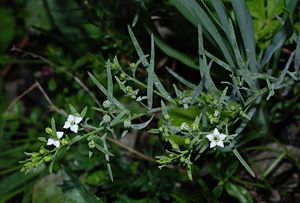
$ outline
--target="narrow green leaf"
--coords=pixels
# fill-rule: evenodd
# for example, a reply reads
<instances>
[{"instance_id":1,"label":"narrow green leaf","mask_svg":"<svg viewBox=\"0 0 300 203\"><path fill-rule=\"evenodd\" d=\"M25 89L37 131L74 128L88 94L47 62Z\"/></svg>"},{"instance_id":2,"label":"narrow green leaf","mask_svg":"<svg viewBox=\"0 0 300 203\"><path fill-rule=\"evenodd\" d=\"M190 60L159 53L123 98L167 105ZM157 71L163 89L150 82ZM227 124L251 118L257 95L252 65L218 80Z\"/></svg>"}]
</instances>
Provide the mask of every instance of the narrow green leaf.
<instances>
[{"instance_id":1,"label":"narrow green leaf","mask_svg":"<svg viewBox=\"0 0 300 203\"><path fill-rule=\"evenodd\" d=\"M111 102L113 103L113 84L111 72L111 67L110 60L107 60L106 64L106 68L107 84L107 99Z\"/></svg>"},{"instance_id":2,"label":"narrow green leaf","mask_svg":"<svg viewBox=\"0 0 300 203\"><path fill-rule=\"evenodd\" d=\"M152 33L151 35L151 51L150 62L148 70L147 90L147 97L148 105L149 109L152 109L153 103L153 87L154 73L155 75L154 68L155 51L154 42L154 38Z\"/></svg>"},{"instance_id":3,"label":"narrow green leaf","mask_svg":"<svg viewBox=\"0 0 300 203\"><path fill-rule=\"evenodd\" d=\"M149 66L149 63L146 58L136 38L132 30L128 24L127 28L128 26L128 30L131 40L140 59L142 59L142 62L143 66Z\"/></svg>"},{"instance_id":4,"label":"narrow green leaf","mask_svg":"<svg viewBox=\"0 0 300 203\"><path fill-rule=\"evenodd\" d=\"M255 177L255 174L251 168L241 156L237 149L234 149L233 152L236 157L237 157L240 162L249 173L254 177Z\"/></svg>"},{"instance_id":5,"label":"narrow green leaf","mask_svg":"<svg viewBox=\"0 0 300 203\"><path fill-rule=\"evenodd\" d=\"M218 109L220 110L221 107L226 98L226 95L228 88L227 86L223 91L219 99L218 104Z\"/></svg>"},{"instance_id":6,"label":"narrow green leaf","mask_svg":"<svg viewBox=\"0 0 300 203\"><path fill-rule=\"evenodd\" d=\"M233 184L233 183L228 182L226 183L225 184L225 189L227 193L233 197L234 197L238 199L240 203L252 203L253 201L253 200L250 193L244 188L238 185Z\"/></svg>"},{"instance_id":7,"label":"narrow green leaf","mask_svg":"<svg viewBox=\"0 0 300 203\"><path fill-rule=\"evenodd\" d=\"M110 158L108 154L106 153L105 152L105 156L107 168L109 175L111 181L113 182L113 176L111 167L110 162ZM104 135L102 139L103 143L103 148L104 146L105 151L108 151L108 149L106 141L106 135Z\"/></svg>"},{"instance_id":8,"label":"narrow green leaf","mask_svg":"<svg viewBox=\"0 0 300 203\"><path fill-rule=\"evenodd\" d=\"M88 108L87 106L85 107L83 107L85 108L81 111L80 116L83 117L85 116Z\"/></svg>"},{"instance_id":9,"label":"narrow green leaf","mask_svg":"<svg viewBox=\"0 0 300 203\"><path fill-rule=\"evenodd\" d=\"M53 116L51 119L51 127L53 132L52 135L56 137L57 136L56 132L56 129L55 120Z\"/></svg>"},{"instance_id":10,"label":"narrow green leaf","mask_svg":"<svg viewBox=\"0 0 300 203\"><path fill-rule=\"evenodd\" d=\"M107 96L107 92L103 85L89 72L88 73L88 74L91 79L94 83L100 90L105 96ZM125 109L125 106L121 104L121 103L114 98L113 97L113 101L116 106L121 109Z\"/></svg>"},{"instance_id":11,"label":"narrow green leaf","mask_svg":"<svg viewBox=\"0 0 300 203\"><path fill-rule=\"evenodd\" d=\"M274 36L272 40L270 45L268 46L263 55L263 57L260 63L260 68L262 69L270 60L273 55L285 42L293 33L293 24L290 18L288 17L283 26L279 28L279 29Z\"/></svg>"},{"instance_id":12,"label":"narrow green leaf","mask_svg":"<svg viewBox=\"0 0 300 203\"><path fill-rule=\"evenodd\" d=\"M142 61L143 66L148 67L149 67L149 63L146 58L146 57L143 52L133 32L129 26L128 25L128 29L130 37L133 43L137 53L139 57ZM159 80L155 74L153 80L155 86L158 90L164 97L167 100L171 102L175 102L166 90ZM147 70L148 72L148 69Z\"/></svg>"},{"instance_id":13,"label":"narrow green leaf","mask_svg":"<svg viewBox=\"0 0 300 203\"><path fill-rule=\"evenodd\" d=\"M144 128L147 127L154 117L154 115L152 115L152 116L148 121L138 124L131 124L131 127L134 129L138 129L139 130Z\"/></svg>"},{"instance_id":14,"label":"narrow green leaf","mask_svg":"<svg viewBox=\"0 0 300 203\"><path fill-rule=\"evenodd\" d=\"M64 180L65 187L66 186L67 186L67 190L64 193L65 196L67 200L67 202L75 202L98 203L102 202L81 183L79 178L72 173L70 169L66 168L64 168L64 170L65 174L69 177Z\"/></svg>"},{"instance_id":15,"label":"narrow green leaf","mask_svg":"<svg viewBox=\"0 0 300 203\"><path fill-rule=\"evenodd\" d=\"M252 71L257 72L256 52L255 49L256 44L255 42L255 38L252 19L250 13L246 4L245 0L231 0L231 5L232 3L233 8L240 31L245 49L245 51L249 60L249 65Z\"/></svg>"},{"instance_id":16,"label":"narrow green leaf","mask_svg":"<svg viewBox=\"0 0 300 203\"><path fill-rule=\"evenodd\" d=\"M268 168L262 175L262 177L266 178L278 165L282 159L286 156L286 153L284 152L279 156L277 158Z\"/></svg>"},{"instance_id":17,"label":"narrow green leaf","mask_svg":"<svg viewBox=\"0 0 300 203\"><path fill-rule=\"evenodd\" d=\"M171 69L167 67L166 66L167 71L174 77L183 84L188 87L192 89L195 89L197 86L194 84L185 79L179 75Z\"/></svg>"},{"instance_id":18,"label":"narrow green leaf","mask_svg":"<svg viewBox=\"0 0 300 203\"><path fill-rule=\"evenodd\" d=\"M156 34L154 34L155 43L159 48L160 49L167 55L172 58L176 59L184 64L189 67L194 68L192 69L197 69L198 66L192 58L186 54L177 50L166 43ZM147 29L150 33L150 28L147 27Z\"/></svg>"},{"instance_id":19,"label":"narrow green leaf","mask_svg":"<svg viewBox=\"0 0 300 203\"><path fill-rule=\"evenodd\" d=\"M297 43L296 50L294 61L294 66L295 72L298 72L300 65L300 33L299 33L297 38L296 45Z\"/></svg>"},{"instance_id":20,"label":"narrow green leaf","mask_svg":"<svg viewBox=\"0 0 300 203\"><path fill-rule=\"evenodd\" d=\"M294 55L295 57L295 51L293 51L288 60L286 64L284 69L276 82L275 81L274 87L275 89L279 89L281 84L282 83L287 72L290 66L293 61Z\"/></svg>"},{"instance_id":21,"label":"narrow green leaf","mask_svg":"<svg viewBox=\"0 0 300 203\"><path fill-rule=\"evenodd\" d=\"M207 30L209 34L208 39L213 39L218 45L224 56L229 64L234 67L235 65L232 56L231 50L228 49L227 44L210 18L201 6L194 0L170 0L170 3L174 5L187 19L197 27L200 24ZM211 36L212 38L209 37Z\"/></svg>"},{"instance_id":22,"label":"narrow green leaf","mask_svg":"<svg viewBox=\"0 0 300 203\"><path fill-rule=\"evenodd\" d=\"M129 112L127 111L129 110L125 109L120 112L122 113L120 113L111 121L110 126L113 126L119 123L122 118Z\"/></svg>"},{"instance_id":23,"label":"narrow green leaf","mask_svg":"<svg viewBox=\"0 0 300 203\"><path fill-rule=\"evenodd\" d=\"M199 61L199 69L202 79L203 81L204 79L204 84L206 89L215 96L216 96L220 93L219 92L211 78L209 71L210 71L208 66L207 64L206 57L204 49L203 41L202 30L201 24L198 24L198 43Z\"/></svg>"}]
</instances>

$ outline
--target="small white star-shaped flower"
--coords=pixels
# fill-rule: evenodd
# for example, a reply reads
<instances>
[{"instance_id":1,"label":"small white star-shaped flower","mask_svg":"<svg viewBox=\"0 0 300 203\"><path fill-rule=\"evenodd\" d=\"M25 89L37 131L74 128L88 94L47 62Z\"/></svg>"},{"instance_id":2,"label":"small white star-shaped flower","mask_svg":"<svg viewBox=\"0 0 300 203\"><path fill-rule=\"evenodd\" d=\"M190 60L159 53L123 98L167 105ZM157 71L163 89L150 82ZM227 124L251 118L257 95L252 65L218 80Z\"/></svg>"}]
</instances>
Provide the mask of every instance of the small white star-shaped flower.
<instances>
[{"instance_id":1,"label":"small white star-shaped flower","mask_svg":"<svg viewBox=\"0 0 300 203\"><path fill-rule=\"evenodd\" d=\"M60 145L60 141L56 139L52 138L49 138L47 142L47 145L53 145L58 148ZM59 139L63 136L64 132L58 131L56 133L58 139Z\"/></svg>"},{"instance_id":2,"label":"small white star-shaped flower","mask_svg":"<svg viewBox=\"0 0 300 203\"><path fill-rule=\"evenodd\" d=\"M206 137L210 142L210 148L212 148L216 146L219 146L223 148L224 147L224 143L223 142L226 137L227 137L226 135L219 132L217 128L215 128L212 134L208 134Z\"/></svg>"},{"instance_id":3,"label":"small white star-shaped flower","mask_svg":"<svg viewBox=\"0 0 300 203\"><path fill-rule=\"evenodd\" d=\"M63 127L63 128L67 129L70 128L70 130L76 133L78 132L78 128L79 128L78 124L80 123L83 118L78 116L70 115L69 115L66 122L65 123Z\"/></svg>"}]
</instances>

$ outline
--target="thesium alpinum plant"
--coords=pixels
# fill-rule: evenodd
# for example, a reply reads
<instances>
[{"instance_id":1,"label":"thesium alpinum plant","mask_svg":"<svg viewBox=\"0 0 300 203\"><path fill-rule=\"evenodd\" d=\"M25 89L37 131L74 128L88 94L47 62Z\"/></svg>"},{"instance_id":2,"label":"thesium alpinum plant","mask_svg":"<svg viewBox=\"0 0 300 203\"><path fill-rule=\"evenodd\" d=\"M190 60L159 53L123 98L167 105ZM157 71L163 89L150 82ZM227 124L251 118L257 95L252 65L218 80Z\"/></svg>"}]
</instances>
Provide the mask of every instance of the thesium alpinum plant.
<instances>
[{"instance_id":1,"label":"thesium alpinum plant","mask_svg":"<svg viewBox=\"0 0 300 203\"><path fill-rule=\"evenodd\" d=\"M36 142L44 143L37 151L25 152L26 159L21 161L22 167L21 171L27 174L33 173L46 166L50 172L64 169L64 157L72 157L70 151L83 150L89 160L99 156L104 157L109 179L114 182L114 168L112 163L119 155L112 151L111 141L123 139L133 131L143 132L148 137L159 139L160 150L155 151L155 162L160 170L174 170L179 173L184 172L190 181L197 182L205 192L212 188L213 197L204 197L208 200L215 201L221 196L223 190L241 202L253 202L251 196L245 186L263 188L269 192L273 191L266 179L282 159L287 158L300 168L297 159L286 151L276 157L275 161L261 174L257 174L252 162L243 152L246 142L260 138L259 135L248 136L247 132L251 131L253 124L262 112L262 105L266 106L278 91L283 97L293 91L297 92L300 76L299 72L300 56L300 35L292 31L292 14L297 4L292 1L285 1L286 10L279 12L282 21L272 39L268 34L266 42L261 34L255 35L251 16L245 1L233 0L225 3L220 0L199 3L194 0L170 0L169 2L194 26L197 39L197 62L163 42L155 32L151 34L150 55L144 53L130 26L128 26L128 32L138 56L136 63L121 63L120 57L109 58L103 67L98 67L105 71L106 83L94 71L86 72L94 86L93 91L84 87L90 97L96 100L95 105L80 109L76 103L69 104L69 108L59 112L64 119L52 119ZM176 80L170 85L166 85L157 74L155 44L167 55L176 59L186 66L196 70L200 80L193 82L176 72L173 68L165 67L171 78ZM295 49L290 52L285 64L279 63L279 56L281 48L288 39L292 43L297 44ZM212 187L206 185L202 174L210 174L216 182ZM235 175L246 171L247 180L237 179ZM151 33L151 26L145 25L146 29ZM255 183L258 175L262 183ZM257 45L256 36L261 44ZM238 171L238 167L243 168L242 172ZM216 53L208 51L215 49ZM153 161L150 157L144 159ZM209 167L202 167L208 163Z\"/></svg>"}]
</instances>

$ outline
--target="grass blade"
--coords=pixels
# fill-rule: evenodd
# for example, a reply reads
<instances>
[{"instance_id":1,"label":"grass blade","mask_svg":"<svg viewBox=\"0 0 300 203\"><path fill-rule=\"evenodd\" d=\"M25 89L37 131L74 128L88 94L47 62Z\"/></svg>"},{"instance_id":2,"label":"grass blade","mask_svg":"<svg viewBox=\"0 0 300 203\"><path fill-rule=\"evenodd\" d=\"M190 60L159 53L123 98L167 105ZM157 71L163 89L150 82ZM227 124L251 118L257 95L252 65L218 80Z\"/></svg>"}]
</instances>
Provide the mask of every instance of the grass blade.
<instances>
[{"instance_id":1,"label":"grass blade","mask_svg":"<svg viewBox=\"0 0 300 203\"><path fill-rule=\"evenodd\" d=\"M245 49L246 54L248 59L249 59L249 65L251 70L257 72L256 52L255 47L255 38L253 25L251 16L247 6L245 0L231 0L231 4L232 4L235 15L240 31Z\"/></svg>"},{"instance_id":2,"label":"grass blade","mask_svg":"<svg viewBox=\"0 0 300 203\"><path fill-rule=\"evenodd\" d=\"M228 49L227 44L227 43L221 35L216 27L210 18L197 2L198 1L192 0L171 0L170 2L193 24L197 27L199 23L200 24L208 31L209 35L211 35L212 39L214 39L217 44L222 52L226 60L230 65L234 67L235 65L231 50ZM208 39L211 39L210 36L207 36Z\"/></svg>"},{"instance_id":3,"label":"grass blade","mask_svg":"<svg viewBox=\"0 0 300 203\"><path fill-rule=\"evenodd\" d=\"M110 62L111 61L107 60L106 64L106 68L107 84L107 99L111 102L113 103L113 83L112 79L111 70Z\"/></svg>"},{"instance_id":4,"label":"grass blade","mask_svg":"<svg viewBox=\"0 0 300 203\"><path fill-rule=\"evenodd\" d=\"M153 103L153 87L154 73L155 75L154 68L155 51L154 42L154 38L152 34L151 35L151 51L150 62L148 72L147 89L147 97L148 105L149 109L152 109Z\"/></svg>"},{"instance_id":5,"label":"grass blade","mask_svg":"<svg viewBox=\"0 0 300 203\"><path fill-rule=\"evenodd\" d=\"M255 173L254 172L251 168L241 156L237 149L234 149L233 152L236 157L237 157L240 162L249 173L254 177L255 177Z\"/></svg>"}]
</instances>

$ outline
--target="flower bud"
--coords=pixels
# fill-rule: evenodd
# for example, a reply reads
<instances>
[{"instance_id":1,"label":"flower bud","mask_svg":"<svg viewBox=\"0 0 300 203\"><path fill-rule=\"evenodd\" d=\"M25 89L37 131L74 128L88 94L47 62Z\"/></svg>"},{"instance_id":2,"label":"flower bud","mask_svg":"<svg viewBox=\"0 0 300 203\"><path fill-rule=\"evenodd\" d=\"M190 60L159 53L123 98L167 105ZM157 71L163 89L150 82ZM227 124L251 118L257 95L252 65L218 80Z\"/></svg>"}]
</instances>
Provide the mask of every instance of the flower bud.
<instances>
[{"instance_id":1,"label":"flower bud","mask_svg":"<svg viewBox=\"0 0 300 203\"><path fill-rule=\"evenodd\" d=\"M131 126L131 121L129 120L124 120L124 123L123 121L124 128L130 128Z\"/></svg>"},{"instance_id":2,"label":"flower bud","mask_svg":"<svg viewBox=\"0 0 300 203\"><path fill-rule=\"evenodd\" d=\"M88 143L89 147L90 148L94 148L95 147L95 143L94 140L92 140Z\"/></svg>"},{"instance_id":3,"label":"flower bud","mask_svg":"<svg viewBox=\"0 0 300 203\"><path fill-rule=\"evenodd\" d=\"M111 121L111 117L107 114L106 113L103 117L104 124L105 123L109 123Z\"/></svg>"},{"instance_id":4,"label":"flower bud","mask_svg":"<svg viewBox=\"0 0 300 203\"><path fill-rule=\"evenodd\" d=\"M61 142L62 145L67 145L68 143L69 142L65 139L62 139Z\"/></svg>"},{"instance_id":5,"label":"flower bud","mask_svg":"<svg viewBox=\"0 0 300 203\"><path fill-rule=\"evenodd\" d=\"M135 63L131 63L129 66L131 70L134 70L136 68L136 64Z\"/></svg>"},{"instance_id":6,"label":"flower bud","mask_svg":"<svg viewBox=\"0 0 300 203\"><path fill-rule=\"evenodd\" d=\"M190 127L188 123L184 122L182 123L181 123L180 127L181 131L190 131Z\"/></svg>"},{"instance_id":7,"label":"flower bud","mask_svg":"<svg viewBox=\"0 0 300 203\"><path fill-rule=\"evenodd\" d=\"M169 114L164 114L163 116L165 120L169 120L170 118Z\"/></svg>"},{"instance_id":8,"label":"flower bud","mask_svg":"<svg viewBox=\"0 0 300 203\"><path fill-rule=\"evenodd\" d=\"M189 138L185 138L185 144L188 145L190 144L190 139Z\"/></svg>"},{"instance_id":9,"label":"flower bud","mask_svg":"<svg viewBox=\"0 0 300 203\"><path fill-rule=\"evenodd\" d=\"M38 157L39 155L39 153L35 152L34 151L31 155L32 158Z\"/></svg>"},{"instance_id":10,"label":"flower bud","mask_svg":"<svg viewBox=\"0 0 300 203\"><path fill-rule=\"evenodd\" d=\"M123 72L120 74L120 78L124 80L126 79L126 74L127 73Z\"/></svg>"},{"instance_id":11,"label":"flower bud","mask_svg":"<svg viewBox=\"0 0 300 203\"><path fill-rule=\"evenodd\" d=\"M45 162L50 162L52 160L52 156L50 155L45 156L43 159Z\"/></svg>"},{"instance_id":12,"label":"flower bud","mask_svg":"<svg viewBox=\"0 0 300 203\"><path fill-rule=\"evenodd\" d=\"M45 149L41 148L39 151L40 154L45 154L46 153Z\"/></svg>"},{"instance_id":13,"label":"flower bud","mask_svg":"<svg viewBox=\"0 0 300 203\"><path fill-rule=\"evenodd\" d=\"M47 127L45 130L47 134L52 134L52 132L53 132L51 128Z\"/></svg>"},{"instance_id":14,"label":"flower bud","mask_svg":"<svg viewBox=\"0 0 300 203\"><path fill-rule=\"evenodd\" d=\"M199 125L196 123L192 123L191 125L192 131L195 131L199 129Z\"/></svg>"},{"instance_id":15,"label":"flower bud","mask_svg":"<svg viewBox=\"0 0 300 203\"><path fill-rule=\"evenodd\" d=\"M112 103L108 100L105 100L102 104L103 107L105 108L109 108L111 104Z\"/></svg>"}]
</instances>

